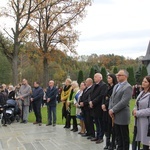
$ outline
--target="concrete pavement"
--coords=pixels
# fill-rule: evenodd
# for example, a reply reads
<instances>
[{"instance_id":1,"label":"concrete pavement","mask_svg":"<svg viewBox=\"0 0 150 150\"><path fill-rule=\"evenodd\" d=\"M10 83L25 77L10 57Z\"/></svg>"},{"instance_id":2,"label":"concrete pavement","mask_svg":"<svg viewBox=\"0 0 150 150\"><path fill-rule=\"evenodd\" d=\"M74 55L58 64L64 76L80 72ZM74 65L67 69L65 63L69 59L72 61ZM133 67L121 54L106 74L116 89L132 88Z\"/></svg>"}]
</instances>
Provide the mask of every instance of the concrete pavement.
<instances>
[{"instance_id":1,"label":"concrete pavement","mask_svg":"<svg viewBox=\"0 0 150 150\"><path fill-rule=\"evenodd\" d=\"M0 126L0 150L103 150L104 142L100 144L95 144L95 142L92 142L84 137L81 137L77 132L73 132L68 129L64 129L62 125L56 125L55 127L51 126L47 126L43 123L42 126L34 125L31 123L24 124L18 123L12 123L12 124L7 126L7 127Z\"/></svg>"}]
</instances>

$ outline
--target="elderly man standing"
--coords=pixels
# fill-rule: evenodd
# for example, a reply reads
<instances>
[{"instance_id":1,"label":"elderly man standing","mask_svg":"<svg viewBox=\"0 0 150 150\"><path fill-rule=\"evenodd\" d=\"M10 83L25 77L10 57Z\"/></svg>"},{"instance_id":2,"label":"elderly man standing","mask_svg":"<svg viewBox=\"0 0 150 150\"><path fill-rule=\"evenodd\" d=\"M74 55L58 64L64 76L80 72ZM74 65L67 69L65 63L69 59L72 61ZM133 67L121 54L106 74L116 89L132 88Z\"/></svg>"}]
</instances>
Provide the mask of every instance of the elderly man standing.
<instances>
[{"instance_id":1,"label":"elderly man standing","mask_svg":"<svg viewBox=\"0 0 150 150\"><path fill-rule=\"evenodd\" d=\"M23 79L22 84L19 91L18 97L16 98L18 101L20 106L19 106L22 112L22 119L21 123L27 123L28 121L29 108L30 102L31 88L31 86L29 85L27 80L25 79Z\"/></svg>"},{"instance_id":2,"label":"elderly man standing","mask_svg":"<svg viewBox=\"0 0 150 150\"><path fill-rule=\"evenodd\" d=\"M54 86L54 82L55 81L51 80L49 82L49 87L47 89L46 95L47 101L47 105L48 119L48 124L47 122L46 126L52 125L52 122L54 127L56 124L56 104L58 91L56 87Z\"/></svg>"},{"instance_id":3,"label":"elderly man standing","mask_svg":"<svg viewBox=\"0 0 150 150\"><path fill-rule=\"evenodd\" d=\"M93 83L93 80L91 78L87 78L85 82L86 86L86 88L84 90L82 95L80 99L80 105L82 112L84 116L84 121L86 130L86 134L81 135L84 137L84 136L88 136L95 137L94 125L93 124L93 119L90 115L89 101L88 100L90 99L88 99L91 92L92 87Z\"/></svg>"},{"instance_id":4,"label":"elderly man standing","mask_svg":"<svg viewBox=\"0 0 150 150\"><path fill-rule=\"evenodd\" d=\"M90 140L92 141L96 141L96 144L102 143L103 141L104 132L103 129L103 121L102 123L103 117L103 111L101 107L103 101L106 96L107 92L107 88L108 90L106 83L102 81L103 79L102 74L98 73L97 72L94 76L94 81L95 83L93 84L91 94L88 96L90 96L89 100L90 114L93 118L94 121L95 119L96 130L96 134L97 132L96 138L94 137Z\"/></svg>"},{"instance_id":5,"label":"elderly man standing","mask_svg":"<svg viewBox=\"0 0 150 150\"><path fill-rule=\"evenodd\" d=\"M115 127L115 132L117 140L117 144L118 144L117 150L129 150L129 130L128 126L130 122L130 113L129 102L132 96L132 89L131 85L127 82L128 75L129 75L127 71L125 70L121 70L117 73L116 77L117 75L118 84L114 87L112 95L110 99L109 106L109 115L114 119Z\"/></svg>"}]
</instances>

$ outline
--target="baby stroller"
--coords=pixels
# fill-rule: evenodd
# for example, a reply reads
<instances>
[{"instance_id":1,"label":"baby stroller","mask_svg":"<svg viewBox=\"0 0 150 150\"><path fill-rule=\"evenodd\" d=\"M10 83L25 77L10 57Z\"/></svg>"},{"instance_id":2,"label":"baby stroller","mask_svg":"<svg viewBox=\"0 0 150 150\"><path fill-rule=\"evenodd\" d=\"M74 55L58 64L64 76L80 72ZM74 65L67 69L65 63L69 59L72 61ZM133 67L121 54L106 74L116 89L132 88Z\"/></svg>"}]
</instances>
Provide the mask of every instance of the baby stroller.
<instances>
[{"instance_id":1,"label":"baby stroller","mask_svg":"<svg viewBox=\"0 0 150 150\"><path fill-rule=\"evenodd\" d=\"M21 115L20 110L18 106L16 101L11 99L10 99L8 100L7 100L5 105L3 107L3 114L1 122L3 125L10 124L14 121L16 120L18 123L20 119L20 113Z\"/></svg>"}]
</instances>

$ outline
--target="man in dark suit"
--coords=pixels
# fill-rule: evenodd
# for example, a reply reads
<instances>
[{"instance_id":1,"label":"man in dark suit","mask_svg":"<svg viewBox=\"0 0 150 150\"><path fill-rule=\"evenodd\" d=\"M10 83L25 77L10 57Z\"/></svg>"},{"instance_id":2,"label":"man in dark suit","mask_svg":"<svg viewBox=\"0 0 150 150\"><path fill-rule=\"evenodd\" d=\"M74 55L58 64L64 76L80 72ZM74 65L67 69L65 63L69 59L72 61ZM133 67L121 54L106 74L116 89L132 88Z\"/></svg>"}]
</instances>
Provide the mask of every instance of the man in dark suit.
<instances>
[{"instance_id":1,"label":"man in dark suit","mask_svg":"<svg viewBox=\"0 0 150 150\"><path fill-rule=\"evenodd\" d=\"M49 87L47 89L46 95L47 101L47 105L48 119L48 124L47 122L46 126L52 125L52 122L54 127L56 124L56 104L58 91L56 87L54 86L54 82L55 81L51 80L49 82Z\"/></svg>"},{"instance_id":2,"label":"man in dark suit","mask_svg":"<svg viewBox=\"0 0 150 150\"><path fill-rule=\"evenodd\" d=\"M32 124L39 124L40 127L42 124L41 108L42 100L44 94L43 89L39 86L39 82L34 82L34 88L32 93L31 98L32 105L36 119L36 121Z\"/></svg>"},{"instance_id":3,"label":"man in dark suit","mask_svg":"<svg viewBox=\"0 0 150 150\"><path fill-rule=\"evenodd\" d=\"M96 137L91 139L91 141L96 141L96 144L104 142L103 141L103 137L104 135L102 119L103 115L102 116L103 112L101 106L103 101L106 96L107 92L107 88L108 90L106 83L102 81L103 78L101 74L100 73L96 73L94 76L94 82L95 82L92 88L92 91L90 95L90 99L89 103L90 109L90 114L93 118L95 122L96 128L96 133L97 133Z\"/></svg>"},{"instance_id":4,"label":"man in dark suit","mask_svg":"<svg viewBox=\"0 0 150 150\"><path fill-rule=\"evenodd\" d=\"M85 82L86 86L86 88L84 90L82 95L80 99L80 106L84 117L84 121L86 130L86 134L82 135L83 136L90 136L94 137L95 133L94 129L93 120L90 115L89 101L88 97L89 99L89 94L90 94L93 83L93 80L91 78L87 78Z\"/></svg>"},{"instance_id":5,"label":"man in dark suit","mask_svg":"<svg viewBox=\"0 0 150 150\"><path fill-rule=\"evenodd\" d=\"M129 73L125 70L121 70L117 73L116 77L117 75L118 84L114 87L112 95L110 99L109 106L109 115L114 119L115 127L115 132L117 140L117 144L118 144L117 150L129 150L129 130L128 126L130 122L130 113L129 102L132 96L132 89L131 85L127 82L128 74Z\"/></svg>"}]
</instances>

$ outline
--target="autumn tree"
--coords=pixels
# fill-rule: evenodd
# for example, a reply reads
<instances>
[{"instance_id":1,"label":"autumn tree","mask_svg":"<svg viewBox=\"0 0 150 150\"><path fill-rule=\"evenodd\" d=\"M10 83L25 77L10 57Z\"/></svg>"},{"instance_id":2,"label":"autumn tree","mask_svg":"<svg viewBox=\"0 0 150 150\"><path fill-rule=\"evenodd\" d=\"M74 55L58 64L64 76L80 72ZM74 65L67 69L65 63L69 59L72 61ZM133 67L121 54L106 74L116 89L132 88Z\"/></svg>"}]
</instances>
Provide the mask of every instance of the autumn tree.
<instances>
[{"instance_id":1,"label":"autumn tree","mask_svg":"<svg viewBox=\"0 0 150 150\"><path fill-rule=\"evenodd\" d=\"M37 10L34 14L34 18L30 24L31 36L31 37L36 44L43 58L43 76L44 84L45 86L48 80L48 67L50 59L51 52L55 50L61 50L66 52L71 51L69 52L75 53L75 43L78 39L78 33L75 29L74 31L74 26L84 17L85 13L85 8L90 4L90 0L79 0L81 1L76 0L72 1L72 0L65 1L67 0L46 0L42 5L38 7L38 12Z\"/></svg>"},{"instance_id":2,"label":"autumn tree","mask_svg":"<svg viewBox=\"0 0 150 150\"><path fill-rule=\"evenodd\" d=\"M28 26L28 24L32 16L32 14L38 7L45 0L41 1L34 0L9 0L9 5L6 6L6 8L0 10L4 11L0 13L4 14L2 16L10 17L14 23L14 25L11 29L12 33L7 29L4 29L4 30L11 39L13 41L13 45L12 49L7 49L7 47L6 45L3 49L4 53L9 61L10 61L12 66L13 79L13 83L15 86L18 82L18 56L20 52L20 47L21 43L25 41L28 36L26 30ZM1 39L0 42L2 41ZM36 1L36 5L35 2Z\"/></svg>"}]
</instances>

